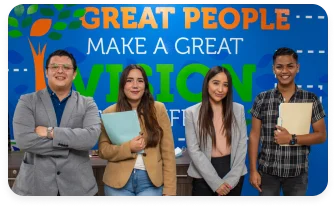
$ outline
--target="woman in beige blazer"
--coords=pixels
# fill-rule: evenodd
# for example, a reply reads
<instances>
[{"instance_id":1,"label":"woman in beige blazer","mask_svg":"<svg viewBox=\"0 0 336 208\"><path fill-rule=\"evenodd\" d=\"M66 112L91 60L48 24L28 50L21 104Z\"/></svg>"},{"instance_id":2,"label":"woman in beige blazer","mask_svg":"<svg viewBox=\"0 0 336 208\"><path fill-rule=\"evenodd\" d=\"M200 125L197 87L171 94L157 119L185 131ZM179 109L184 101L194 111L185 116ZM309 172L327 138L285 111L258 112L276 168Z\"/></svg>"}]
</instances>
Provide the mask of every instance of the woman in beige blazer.
<instances>
[{"instance_id":1,"label":"woman in beige blazer","mask_svg":"<svg viewBox=\"0 0 336 208\"><path fill-rule=\"evenodd\" d=\"M137 136L119 146L112 144L109 139L103 124L102 125L102 132L99 139L99 156L103 159L109 160L103 177L105 195L124 195L128 196L141 195L176 195L176 166L174 150L174 143L170 121L167 114L167 111L163 103L155 101L150 93L148 79L144 70L140 65L128 65L120 76L118 102L104 110L103 113L118 112L132 110L137 110L141 129L141 133Z\"/></svg>"}]
</instances>

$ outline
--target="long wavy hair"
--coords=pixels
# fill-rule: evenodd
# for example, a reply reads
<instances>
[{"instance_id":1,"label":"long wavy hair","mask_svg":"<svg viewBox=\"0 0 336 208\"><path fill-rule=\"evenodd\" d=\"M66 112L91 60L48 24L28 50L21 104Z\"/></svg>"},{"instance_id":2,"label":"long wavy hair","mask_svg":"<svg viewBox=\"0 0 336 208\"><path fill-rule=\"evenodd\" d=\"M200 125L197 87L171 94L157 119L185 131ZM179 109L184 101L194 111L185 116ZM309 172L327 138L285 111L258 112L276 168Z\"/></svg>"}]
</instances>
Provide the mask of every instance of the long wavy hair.
<instances>
[{"instance_id":1,"label":"long wavy hair","mask_svg":"<svg viewBox=\"0 0 336 208\"><path fill-rule=\"evenodd\" d=\"M228 81L228 91L226 97L222 101L222 115L223 121L222 119L221 133L226 136L227 142L226 141L227 146L231 146L231 128L233 124L234 126L236 121L233 112L233 97L232 78L228 70L221 66L215 66L210 69L207 73L204 79L202 89L202 102L198 119L198 123L200 140L200 144L206 147L207 141L207 137L209 134L212 140L212 145L216 148L216 135L214 126L213 121L213 117L214 117L212 108L210 102L210 96L208 90L209 81L215 76L219 73L223 72L226 74Z\"/></svg>"},{"instance_id":2,"label":"long wavy hair","mask_svg":"<svg viewBox=\"0 0 336 208\"><path fill-rule=\"evenodd\" d=\"M156 112L154 104L154 99L150 92L148 78L143 68L139 65L130 64L123 71L120 78L119 89L119 94L116 109L117 112L133 110L129 102L127 97L124 92L124 88L130 71L134 69L138 69L141 73L144 79L145 87L144 93L138 106L137 107L137 111L139 118L144 118L139 120L143 121L148 135L146 143L146 147L156 147L160 140L163 136L163 129L159 125L157 119Z\"/></svg>"}]
</instances>

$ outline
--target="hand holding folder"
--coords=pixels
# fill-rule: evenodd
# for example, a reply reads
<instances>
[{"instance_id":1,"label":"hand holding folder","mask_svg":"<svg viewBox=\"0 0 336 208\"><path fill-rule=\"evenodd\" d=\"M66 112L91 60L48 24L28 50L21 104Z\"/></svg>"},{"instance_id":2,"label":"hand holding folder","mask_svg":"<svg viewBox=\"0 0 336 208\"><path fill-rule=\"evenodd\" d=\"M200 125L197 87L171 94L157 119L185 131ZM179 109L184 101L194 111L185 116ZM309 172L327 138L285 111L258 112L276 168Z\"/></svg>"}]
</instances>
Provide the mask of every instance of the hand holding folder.
<instances>
[{"instance_id":1,"label":"hand holding folder","mask_svg":"<svg viewBox=\"0 0 336 208\"><path fill-rule=\"evenodd\" d=\"M312 113L312 107L313 103L281 103L279 106L279 115L277 125L282 127L286 129L291 134L301 135L305 134L309 134L310 130L311 121ZM283 144L280 146L289 146L289 144ZM294 145L297 146L299 145Z\"/></svg>"},{"instance_id":2,"label":"hand holding folder","mask_svg":"<svg viewBox=\"0 0 336 208\"><path fill-rule=\"evenodd\" d=\"M120 145L125 142L131 141L134 137L138 136L141 130L136 110L131 110L133 111L116 112L112 113L101 114L102 119L105 129L110 140L112 144L119 145Z\"/></svg>"}]
</instances>

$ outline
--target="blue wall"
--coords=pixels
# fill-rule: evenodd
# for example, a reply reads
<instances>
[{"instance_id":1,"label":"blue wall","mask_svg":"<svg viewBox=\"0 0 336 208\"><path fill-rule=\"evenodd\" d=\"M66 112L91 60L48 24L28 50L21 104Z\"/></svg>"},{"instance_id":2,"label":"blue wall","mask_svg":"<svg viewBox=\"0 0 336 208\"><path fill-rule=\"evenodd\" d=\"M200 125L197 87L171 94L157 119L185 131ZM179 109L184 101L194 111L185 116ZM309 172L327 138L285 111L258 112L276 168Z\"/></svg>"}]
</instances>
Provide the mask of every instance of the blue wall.
<instances>
[{"instance_id":1,"label":"blue wall","mask_svg":"<svg viewBox=\"0 0 336 208\"><path fill-rule=\"evenodd\" d=\"M236 79L234 83L234 101L244 104L249 134L251 118L249 111L256 95L275 86L276 80L272 72L272 55L277 48L285 46L292 48L298 52L301 69L296 78L296 83L304 89L314 92L321 100L325 111L328 116L328 18L324 10L316 5L244 5L149 5L150 10L145 10L146 5L135 5L135 10L134 19L127 22L136 24L138 28L128 28L123 23L123 15L121 7L134 7L129 5L25 5L10 12L9 16L15 18L10 20L9 28L9 47L8 83L10 132L12 136L12 119L16 104L20 95L35 91L35 65L28 38L37 52L45 46L44 62L49 54L60 47L73 53L78 62L80 76L76 78L74 88L84 95L93 96L100 111L116 102L118 81L118 74L127 65L133 63L143 64L146 68L154 97L165 103L172 123L175 145L181 147L186 146L184 130L184 109L200 101L201 84L207 68L217 65L225 65L231 69ZM328 141L323 144L312 146L310 157L308 195L317 195L324 191L328 181ZM167 28L163 28L162 13L156 14L156 7L171 7L175 12L168 14ZM199 12L199 19L190 24L190 28L186 28L186 7L194 7L192 18ZM216 14L209 13L214 18L207 23L215 28L208 28L202 21L206 15L201 9L212 7ZM242 195L257 195L257 191L249 185L247 174ZM158 27L146 23L142 29L140 23L150 18L152 13ZM36 30L37 20L47 19L52 23ZM107 17L113 13L119 15L114 23L109 22ZM82 21L84 25L77 25L85 7L87 12ZM95 7L98 13L90 12L86 7ZM15 138L11 137L13 150L17 150L15 143ZM254 13L256 18L248 24L247 18L252 18ZM202 47L193 49L193 45L200 45L203 41ZM123 47L123 38L126 45L130 42L129 47ZM190 47L190 54L184 54L188 47ZM99 26L94 25L94 21L99 22ZM106 10L112 11L104 16ZM31 32L40 31L39 35ZM276 11L280 11L278 17ZM104 22L108 23L104 28Z\"/></svg>"}]
</instances>

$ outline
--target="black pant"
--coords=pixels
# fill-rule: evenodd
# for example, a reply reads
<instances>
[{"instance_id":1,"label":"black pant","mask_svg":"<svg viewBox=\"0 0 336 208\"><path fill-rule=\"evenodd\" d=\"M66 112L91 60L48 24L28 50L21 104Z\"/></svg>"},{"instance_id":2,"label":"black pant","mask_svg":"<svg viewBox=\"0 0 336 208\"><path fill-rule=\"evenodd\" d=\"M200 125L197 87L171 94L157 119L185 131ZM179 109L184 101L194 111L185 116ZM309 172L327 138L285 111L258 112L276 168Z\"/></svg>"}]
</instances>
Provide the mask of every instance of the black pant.
<instances>
[{"instance_id":1,"label":"black pant","mask_svg":"<svg viewBox=\"0 0 336 208\"><path fill-rule=\"evenodd\" d=\"M192 195L195 196L218 196L217 192L213 192L209 185L206 182L203 178L199 179L195 178L193 178L192 185ZM230 170L230 155L227 155L227 156L211 158L211 162L216 171L219 176L219 177L223 178ZM241 176L237 185L231 190L227 196L240 196L241 194L244 178L244 176Z\"/></svg>"},{"instance_id":2,"label":"black pant","mask_svg":"<svg viewBox=\"0 0 336 208\"><path fill-rule=\"evenodd\" d=\"M262 192L259 193L260 196L280 196L280 192L281 188L284 196L302 196L306 195L307 188L308 182L308 173L303 173L295 177L280 177L273 175L267 174L260 171L259 172L261 176L261 186Z\"/></svg>"}]
</instances>

